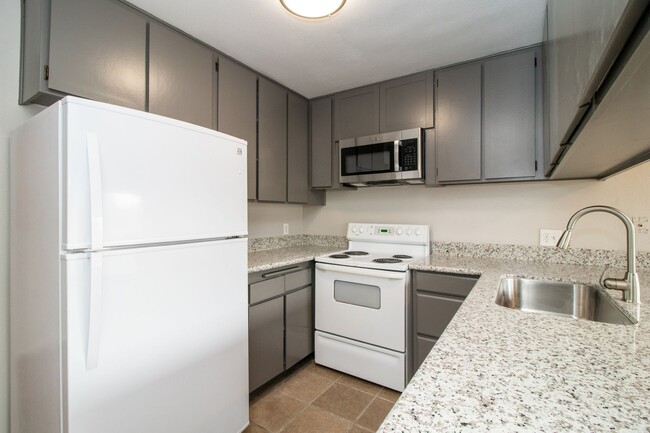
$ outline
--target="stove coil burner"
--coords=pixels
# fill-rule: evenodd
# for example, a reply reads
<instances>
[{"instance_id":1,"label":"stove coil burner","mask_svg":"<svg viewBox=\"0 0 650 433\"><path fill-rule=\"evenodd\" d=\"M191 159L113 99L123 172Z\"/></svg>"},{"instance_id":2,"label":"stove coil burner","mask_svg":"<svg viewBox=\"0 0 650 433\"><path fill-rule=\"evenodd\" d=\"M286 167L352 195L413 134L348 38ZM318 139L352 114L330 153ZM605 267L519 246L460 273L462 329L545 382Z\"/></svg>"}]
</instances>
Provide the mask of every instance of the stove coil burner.
<instances>
[{"instance_id":1,"label":"stove coil burner","mask_svg":"<svg viewBox=\"0 0 650 433\"><path fill-rule=\"evenodd\" d=\"M403 261L397 258L377 258L379 259L374 259L373 262L378 263L389 264L400 263Z\"/></svg>"},{"instance_id":2,"label":"stove coil burner","mask_svg":"<svg viewBox=\"0 0 650 433\"><path fill-rule=\"evenodd\" d=\"M330 258L341 259L346 259L350 257L349 255L345 254L333 254L329 256Z\"/></svg>"},{"instance_id":3,"label":"stove coil burner","mask_svg":"<svg viewBox=\"0 0 650 433\"><path fill-rule=\"evenodd\" d=\"M392 257L398 259L412 259L413 257L409 255L399 254L397 254L392 256Z\"/></svg>"},{"instance_id":4,"label":"stove coil burner","mask_svg":"<svg viewBox=\"0 0 650 433\"><path fill-rule=\"evenodd\" d=\"M369 254L368 252L362 251L346 251L342 254L345 254L351 256L364 256Z\"/></svg>"}]
</instances>

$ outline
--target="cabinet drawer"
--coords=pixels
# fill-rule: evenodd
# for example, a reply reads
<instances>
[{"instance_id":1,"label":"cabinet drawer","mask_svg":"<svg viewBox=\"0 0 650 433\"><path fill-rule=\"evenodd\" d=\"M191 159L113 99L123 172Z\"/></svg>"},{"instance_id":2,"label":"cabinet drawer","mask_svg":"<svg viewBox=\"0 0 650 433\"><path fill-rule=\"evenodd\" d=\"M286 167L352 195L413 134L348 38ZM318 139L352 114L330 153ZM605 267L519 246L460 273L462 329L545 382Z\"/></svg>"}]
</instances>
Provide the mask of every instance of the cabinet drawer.
<instances>
[{"instance_id":1,"label":"cabinet drawer","mask_svg":"<svg viewBox=\"0 0 650 433\"><path fill-rule=\"evenodd\" d=\"M312 280L312 269L306 269L301 271L285 275L285 291L290 291L311 284Z\"/></svg>"},{"instance_id":2,"label":"cabinet drawer","mask_svg":"<svg viewBox=\"0 0 650 433\"><path fill-rule=\"evenodd\" d=\"M435 344L437 340L436 338L431 338L425 337L418 335L416 341L417 346L416 349L416 362L414 371L416 371L420 366Z\"/></svg>"},{"instance_id":3,"label":"cabinet drawer","mask_svg":"<svg viewBox=\"0 0 650 433\"><path fill-rule=\"evenodd\" d=\"M452 319L455 314L462 304L462 300L453 299L418 293L417 296L417 334L425 334L434 337L439 337Z\"/></svg>"},{"instance_id":4,"label":"cabinet drawer","mask_svg":"<svg viewBox=\"0 0 650 433\"><path fill-rule=\"evenodd\" d=\"M253 304L282 294L284 293L285 281L285 277L279 277L264 281L263 281L249 285L249 304Z\"/></svg>"},{"instance_id":5,"label":"cabinet drawer","mask_svg":"<svg viewBox=\"0 0 650 433\"><path fill-rule=\"evenodd\" d=\"M419 272L415 272L415 285L416 291L421 291L433 293L437 293L461 297L466 297L474 286L479 276L465 276L450 274Z\"/></svg>"}]
</instances>

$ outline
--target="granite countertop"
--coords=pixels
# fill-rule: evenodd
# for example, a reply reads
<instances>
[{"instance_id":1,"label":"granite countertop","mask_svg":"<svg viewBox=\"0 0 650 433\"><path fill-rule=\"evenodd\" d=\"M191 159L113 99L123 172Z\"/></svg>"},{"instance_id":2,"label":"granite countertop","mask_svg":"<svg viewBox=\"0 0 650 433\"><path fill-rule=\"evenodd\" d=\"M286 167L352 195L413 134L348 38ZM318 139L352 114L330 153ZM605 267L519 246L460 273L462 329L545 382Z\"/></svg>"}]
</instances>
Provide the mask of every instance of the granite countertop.
<instances>
[{"instance_id":1,"label":"granite countertop","mask_svg":"<svg viewBox=\"0 0 650 433\"><path fill-rule=\"evenodd\" d=\"M298 246L293 246L263 250L248 253L248 272L251 273L272 269L312 260L317 256L342 250L341 246L296 245Z\"/></svg>"},{"instance_id":2,"label":"granite countertop","mask_svg":"<svg viewBox=\"0 0 650 433\"><path fill-rule=\"evenodd\" d=\"M520 276L561 281L595 284L600 278L605 266L584 266L477 258L462 258L446 256L432 256L411 265L415 270L481 274L480 279L380 427L379 432L450 432L481 431L536 432L650 431L650 306L618 303L640 323L633 325L614 325L541 314L521 312L494 304L499 281L502 276ZM650 271L644 271L640 273L642 285L641 301L650 302ZM606 276L622 277L624 270L609 269ZM611 292L613 299L620 299L620 292Z\"/></svg>"}]
</instances>

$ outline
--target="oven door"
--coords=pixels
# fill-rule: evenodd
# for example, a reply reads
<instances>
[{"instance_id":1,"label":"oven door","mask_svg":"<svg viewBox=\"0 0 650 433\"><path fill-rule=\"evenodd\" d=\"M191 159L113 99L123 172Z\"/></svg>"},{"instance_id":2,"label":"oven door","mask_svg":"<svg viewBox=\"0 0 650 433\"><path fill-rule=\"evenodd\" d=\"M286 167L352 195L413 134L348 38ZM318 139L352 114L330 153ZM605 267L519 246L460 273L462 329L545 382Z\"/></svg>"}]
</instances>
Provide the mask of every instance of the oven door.
<instances>
[{"instance_id":1,"label":"oven door","mask_svg":"<svg viewBox=\"0 0 650 433\"><path fill-rule=\"evenodd\" d=\"M389 271L316 263L315 325L317 330L404 353L406 349L406 272Z\"/></svg>"}]
</instances>

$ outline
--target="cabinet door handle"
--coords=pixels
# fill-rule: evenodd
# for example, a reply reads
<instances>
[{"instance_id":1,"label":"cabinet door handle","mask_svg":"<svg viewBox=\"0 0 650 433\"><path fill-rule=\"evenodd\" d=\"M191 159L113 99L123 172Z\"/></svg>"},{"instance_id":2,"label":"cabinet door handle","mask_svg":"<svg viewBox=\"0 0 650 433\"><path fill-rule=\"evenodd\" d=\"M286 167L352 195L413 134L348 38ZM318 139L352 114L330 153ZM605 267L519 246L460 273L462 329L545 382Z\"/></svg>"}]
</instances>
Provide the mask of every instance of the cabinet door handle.
<instances>
[{"instance_id":1,"label":"cabinet door handle","mask_svg":"<svg viewBox=\"0 0 650 433\"><path fill-rule=\"evenodd\" d=\"M299 269L299 266L293 266L289 268L283 268L283 269L270 272L266 273L267 274L262 274L262 278L268 278L281 275L295 269Z\"/></svg>"}]
</instances>

